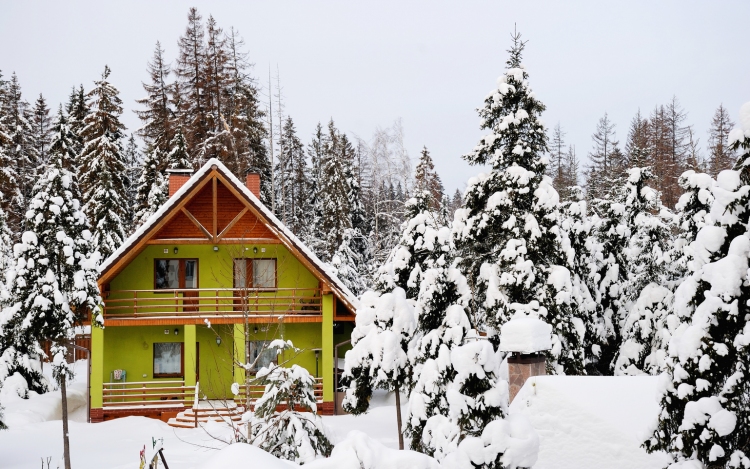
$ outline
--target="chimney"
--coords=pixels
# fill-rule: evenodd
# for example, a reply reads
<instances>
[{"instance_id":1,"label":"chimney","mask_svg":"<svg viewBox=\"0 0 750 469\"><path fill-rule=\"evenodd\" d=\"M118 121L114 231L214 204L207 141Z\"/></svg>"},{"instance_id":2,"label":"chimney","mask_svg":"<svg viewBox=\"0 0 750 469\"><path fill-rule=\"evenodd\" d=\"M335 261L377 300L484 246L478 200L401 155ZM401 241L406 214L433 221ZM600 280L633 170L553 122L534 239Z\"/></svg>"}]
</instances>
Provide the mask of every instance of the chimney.
<instances>
[{"instance_id":1,"label":"chimney","mask_svg":"<svg viewBox=\"0 0 750 469\"><path fill-rule=\"evenodd\" d=\"M546 367L544 351L552 349L551 338L552 327L541 319L524 315L517 315L501 327L500 345L499 350L509 352L508 360L509 404L510 404L528 379L533 376L541 376L546 374Z\"/></svg>"},{"instance_id":2,"label":"chimney","mask_svg":"<svg viewBox=\"0 0 750 469\"><path fill-rule=\"evenodd\" d=\"M260 173L248 173L246 177L246 187L260 200Z\"/></svg>"},{"instance_id":3,"label":"chimney","mask_svg":"<svg viewBox=\"0 0 750 469\"><path fill-rule=\"evenodd\" d=\"M173 196L188 180L192 177L193 171L192 169L167 169L166 171L168 175L169 183L169 197Z\"/></svg>"}]
</instances>

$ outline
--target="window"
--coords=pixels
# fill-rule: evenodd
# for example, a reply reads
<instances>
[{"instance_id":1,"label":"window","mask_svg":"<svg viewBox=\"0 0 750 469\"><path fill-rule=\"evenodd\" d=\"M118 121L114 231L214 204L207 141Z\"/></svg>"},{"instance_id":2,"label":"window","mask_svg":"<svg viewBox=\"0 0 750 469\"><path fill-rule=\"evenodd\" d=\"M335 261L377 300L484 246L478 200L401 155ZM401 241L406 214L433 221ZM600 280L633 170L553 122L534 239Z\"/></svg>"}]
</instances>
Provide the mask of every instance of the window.
<instances>
[{"instance_id":1,"label":"window","mask_svg":"<svg viewBox=\"0 0 750 469\"><path fill-rule=\"evenodd\" d=\"M197 259L156 259L154 271L154 289L193 289L198 288L198 278Z\"/></svg>"},{"instance_id":2,"label":"window","mask_svg":"<svg viewBox=\"0 0 750 469\"><path fill-rule=\"evenodd\" d=\"M168 342L166 343L153 343L153 378L183 377L183 343L179 342Z\"/></svg>"},{"instance_id":3,"label":"window","mask_svg":"<svg viewBox=\"0 0 750 469\"><path fill-rule=\"evenodd\" d=\"M234 259L234 288L244 288L273 289L277 287L277 282L276 259Z\"/></svg>"},{"instance_id":4,"label":"window","mask_svg":"<svg viewBox=\"0 0 750 469\"><path fill-rule=\"evenodd\" d=\"M262 367L267 367L271 364L277 364L277 349L270 349L266 348L270 342L266 341L250 341L250 363L255 363L255 365L251 371L257 373ZM256 361L256 360L260 354L260 358Z\"/></svg>"}]
</instances>

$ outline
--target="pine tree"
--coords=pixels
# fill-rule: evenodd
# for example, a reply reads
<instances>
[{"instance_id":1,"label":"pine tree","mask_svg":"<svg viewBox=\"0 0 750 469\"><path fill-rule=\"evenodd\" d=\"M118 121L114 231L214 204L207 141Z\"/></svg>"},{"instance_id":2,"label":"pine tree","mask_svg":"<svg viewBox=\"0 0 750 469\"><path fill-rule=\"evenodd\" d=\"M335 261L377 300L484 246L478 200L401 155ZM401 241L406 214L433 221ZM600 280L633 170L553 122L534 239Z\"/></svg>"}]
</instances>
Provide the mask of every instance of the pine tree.
<instances>
[{"instance_id":1,"label":"pine tree","mask_svg":"<svg viewBox=\"0 0 750 469\"><path fill-rule=\"evenodd\" d=\"M649 168L633 168L628 171L628 185L635 193L629 194L628 201L632 199L637 208L630 230L631 235L626 253L627 284L620 294L625 297L628 313L621 325L621 342L614 360L614 373L620 375L659 374L665 365L666 348L668 341L666 323L672 292L665 286L669 284L672 263L670 257L671 229L658 214L662 209L659 194L645 184L655 177Z\"/></svg>"},{"instance_id":2,"label":"pine tree","mask_svg":"<svg viewBox=\"0 0 750 469\"><path fill-rule=\"evenodd\" d=\"M125 128L118 119L122 113L122 104L118 90L108 82L110 68L106 66L101 80L95 81L95 88L87 94L87 104L91 111L85 118L85 126L82 131L84 146L77 163L80 171L80 183L84 204L84 209L91 224L94 239L104 260L121 245L125 238L127 230L124 224L128 219L129 213L126 179L126 163L124 159L121 142Z\"/></svg>"},{"instance_id":3,"label":"pine tree","mask_svg":"<svg viewBox=\"0 0 750 469\"><path fill-rule=\"evenodd\" d=\"M586 172L586 187L588 199L601 198L606 193L612 182L622 175L624 168L624 162L618 157L622 154L617 152L619 143L616 139L615 126L609 119L607 113L598 121L596 132L591 136L595 146L589 154L589 159L591 163Z\"/></svg>"},{"instance_id":4,"label":"pine tree","mask_svg":"<svg viewBox=\"0 0 750 469\"><path fill-rule=\"evenodd\" d=\"M205 75L206 52L204 40L204 29L201 16L193 6L188 13L188 25L184 35L178 40L179 53L174 71L179 85L176 91L182 104L177 110L179 111L179 119L185 130L187 142L188 153L195 158L194 166L199 165L200 147L209 135L208 125L206 115L208 111L208 93Z\"/></svg>"},{"instance_id":5,"label":"pine tree","mask_svg":"<svg viewBox=\"0 0 750 469\"><path fill-rule=\"evenodd\" d=\"M10 118L8 110L8 82L2 79L2 75L0 72L0 195L0 209L5 217L7 213L15 213L16 207L22 199L21 187L15 165L11 155L11 148L12 143L9 126L9 122ZM5 227L10 231L18 227L18 215L9 219L4 219L8 223L13 223Z\"/></svg>"},{"instance_id":6,"label":"pine tree","mask_svg":"<svg viewBox=\"0 0 750 469\"><path fill-rule=\"evenodd\" d=\"M79 154L83 148L83 141L82 132L85 125L85 120L91 110L89 109L86 98L86 94L82 85L77 89L73 88L66 107L66 112L68 116L70 129L76 138L75 155ZM71 164L75 164L74 160Z\"/></svg>"},{"instance_id":7,"label":"pine tree","mask_svg":"<svg viewBox=\"0 0 750 469\"><path fill-rule=\"evenodd\" d=\"M729 143L729 134L734 125L726 109L722 103L716 110L709 129L708 150L708 158L709 174L715 178L723 170L732 168L735 163L735 150Z\"/></svg>"},{"instance_id":8,"label":"pine tree","mask_svg":"<svg viewBox=\"0 0 750 469\"><path fill-rule=\"evenodd\" d=\"M157 41L152 60L148 64L148 71L151 82L143 85L147 97L135 101L145 107L145 109L135 111L143 125L137 133L142 137L149 148L158 148L163 156L171 150L171 143L174 135L173 124L173 115L175 111L172 107L170 99L172 88L169 82L171 71L170 65L164 60L164 52L159 41Z\"/></svg>"},{"instance_id":9,"label":"pine tree","mask_svg":"<svg viewBox=\"0 0 750 469\"><path fill-rule=\"evenodd\" d=\"M615 371L616 356L623 341L624 328L632 305L646 285L652 282L667 281L662 277L669 263L666 259L668 228L659 218L652 215L650 211L660 209L658 193L645 184L654 177L650 169L634 168L627 171L627 178L621 180L614 186L605 199L594 200L595 209L603 217L595 232L597 244L594 254L598 260L596 270L596 284L593 292L597 306L594 320L600 336L592 340L600 342L592 347L593 362L598 374L609 375Z\"/></svg>"},{"instance_id":10,"label":"pine tree","mask_svg":"<svg viewBox=\"0 0 750 469\"><path fill-rule=\"evenodd\" d=\"M433 210L437 209L443 197L444 188L439 176L435 170L434 163L425 145L422 150L419 162L416 167L415 172L415 193L421 193L427 191L430 195L430 205Z\"/></svg>"},{"instance_id":11,"label":"pine tree","mask_svg":"<svg viewBox=\"0 0 750 469\"><path fill-rule=\"evenodd\" d=\"M574 185L570 190L570 199L561 204L561 227L567 238L567 245L565 251L567 255L567 264L572 276L574 313L580 329L584 330L583 343L587 374L596 374L593 356L593 347L598 345L598 338L602 336L601 325L594 320L595 316L596 303L594 299L596 266L595 253L598 247L593 235L600 220L596 215L588 217L588 206L583 189Z\"/></svg>"},{"instance_id":12,"label":"pine tree","mask_svg":"<svg viewBox=\"0 0 750 469\"><path fill-rule=\"evenodd\" d=\"M96 282L100 258L95 246L79 201L74 195L78 193L76 176L65 168L68 154L59 144L52 152L51 161L35 186L26 217L30 229L22 235L21 242L15 248L15 270L10 278L10 304L7 311L8 321L3 325L2 349L4 355L11 350L11 373L14 369L27 379L30 389L40 392L47 390L48 384L42 375L38 358L42 353L39 343L45 338L62 344L72 338L73 327L84 320L91 311L94 325L100 325L99 307L101 302Z\"/></svg>"},{"instance_id":13,"label":"pine tree","mask_svg":"<svg viewBox=\"0 0 750 469\"><path fill-rule=\"evenodd\" d=\"M128 208L127 226L132 228L135 215L135 205L138 189L138 183L142 162L141 153L135 140L135 137L131 134L122 153L125 165L125 176L124 180L126 189ZM132 231L128 229L128 234Z\"/></svg>"},{"instance_id":14,"label":"pine tree","mask_svg":"<svg viewBox=\"0 0 750 469\"><path fill-rule=\"evenodd\" d=\"M424 435L424 429L429 419L435 415L449 417L448 389L458 373L451 359L451 353L464 344L464 340L471 331L471 327L467 312L471 293L465 278L455 266L450 252L444 252L434 266L423 272L418 301L419 307L415 343L410 352L410 359L414 367L416 379L414 387L410 393L405 433L410 439L410 449L434 456L437 449L429 435ZM425 444L425 440L430 441L434 444Z\"/></svg>"},{"instance_id":15,"label":"pine tree","mask_svg":"<svg viewBox=\"0 0 750 469\"><path fill-rule=\"evenodd\" d=\"M329 457L334 446L329 441L322 419L317 413L317 406L314 391L315 380L306 369L295 364L288 368L271 364L270 368L261 368L257 377L260 385L265 386L264 394L256 401L251 433L254 437L251 443L279 458L302 464L314 461L318 456ZM282 405L288 407L283 412L276 411Z\"/></svg>"},{"instance_id":16,"label":"pine tree","mask_svg":"<svg viewBox=\"0 0 750 469\"><path fill-rule=\"evenodd\" d=\"M20 84L14 72L7 87L5 105L5 125L8 134L9 144L6 148L6 152L15 176L14 181L8 180L9 185L5 193L8 200L8 208L7 212L13 233L22 233L25 222L22 216L26 209L26 204L35 180L37 155L33 139L32 113L27 102L23 100Z\"/></svg>"},{"instance_id":17,"label":"pine tree","mask_svg":"<svg viewBox=\"0 0 750 469\"><path fill-rule=\"evenodd\" d=\"M416 326L416 319L413 306L402 289L397 288L390 292L381 294L374 291L369 291L362 295L357 313L355 327L352 333L352 349L346 352L345 370L342 376L342 383L346 390L343 406L346 411L355 414L364 413L368 408L373 389L379 388L395 392L399 443L399 448L404 449L400 409L400 394L407 389L413 376L407 354L409 343Z\"/></svg>"},{"instance_id":18,"label":"pine tree","mask_svg":"<svg viewBox=\"0 0 750 469\"><path fill-rule=\"evenodd\" d=\"M34 104L32 111L32 120L31 122L33 131L32 135L32 139L35 149L36 161L33 162L36 167L42 166L47 163L49 146L50 144L52 130L51 125L51 120L49 116L49 109L42 94L40 94Z\"/></svg>"},{"instance_id":19,"label":"pine tree","mask_svg":"<svg viewBox=\"0 0 750 469\"><path fill-rule=\"evenodd\" d=\"M661 450L670 453L676 462L698 460L705 467L750 467L750 408L747 401L750 390L749 354L750 332L747 309L750 292L748 285L748 256L750 249L747 227L750 220L750 212L747 207L750 202L750 121L728 135L728 142L740 155L735 170L724 171L718 176L711 213L715 226L703 226L691 248L696 254L694 272L683 281L675 292L675 311L680 317L689 318L689 325L677 330L671 340L667 384L661 388L661 413L652 437L644 444L649 451ZM744 104L742 113L750 116L750 104Z\"/></svg>"},{"instance_id":20,"label":"pine tree","mask_svg":"<svg viewBox=\"0 0 750 469\"><path fill-rule=\"evenodd\" d=\"M517 313L537 315L552 325L560 346L549 352L550 371L571 374L583 374L582 339L575 328L570 300L570 272L563 266L565 262L557 212L558 196L545 173L545 156L548 152L545 129L538 119L545 106L533 96L528 84L528 74L520 63L524 44L517 33L514 37L506 72L498 80L498 89L486 98L485 107L479 110L484 127L492 132L482 139L472 152L463 157L472 164L486 164L491 166L491 172L474 177L466 190L464 208L457 211L453 226L456 245L463 260L462 267L474 292L475 307L484 311L487 325L496 331Z\"/></svg>"},{"instance_id":21,"label":"pine tree","mask_svg":"<svg viewBox=\"0 0 750 469\"><path fill-rule=\"evenodd\" d=\"M138 190L135 200L135 206L134 227L140 226L165 203L168 197L168 180L159 169L159 164L162 159L159 155L159 150L155 147L151 152L147 153L146 157L142 164L141 171L137 186Z\"/></svg>"},{"instance_id":22,"label":"pine tree","mask_svg":"<svg viewBox=\"0 0 750 469\"><path fill-rule=\"evenodd\" d=\"M174 137L170 143L170 150L165 159L166 167L162 169L162 160L159 154L154 154L153 156L154 160L152 164L155 164L157 169L163 174L166 169L188 169L192 168L191 158L187 151L187 144L182 127L178 127Z\"/></svg>"},{"instance_id":23,"label":"pine tree","mask_svg":"<svg viewBox=\"0 0 750 469\"><path fill-rule=\"evenodd\" d=\"M322 253L324 262L330 260L338 246L342 243L344 230L351 228L350 208L348 194L349 189L346 178L345 169L345 161L352 157L353 149L335 127L333 120L328 123L328 133L323 152L321 164L321 178L319 190L320 204L322 212L321 227L321 237L324 241Z\"/></svg>"}]
</instances>

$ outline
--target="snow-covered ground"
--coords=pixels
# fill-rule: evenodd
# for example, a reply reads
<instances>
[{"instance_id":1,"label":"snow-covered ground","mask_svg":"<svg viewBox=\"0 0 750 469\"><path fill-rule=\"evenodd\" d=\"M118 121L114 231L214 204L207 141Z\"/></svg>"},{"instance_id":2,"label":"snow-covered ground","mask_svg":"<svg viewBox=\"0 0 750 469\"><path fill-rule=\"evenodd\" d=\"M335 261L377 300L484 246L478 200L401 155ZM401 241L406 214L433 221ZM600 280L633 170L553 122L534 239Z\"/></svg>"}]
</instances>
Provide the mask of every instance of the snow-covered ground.
<instances>
[{"instance_id":1,"label":"snow-covered ground","mask_svg":"<svg viewBox=\"0 0 750 469\"><path fill-rule=\"evenodd\" d=\"M535 469L575 469L662 468L667 458L662 454L649 455L640 446L648 426L658 412L656 397L657 377L537 377L529 380L511 406L511 413L524 413L540 435L540 452ZM150 450L152 438L164 438L164 452L171 469L209 469L230 467L239 462L253 461L255 466L272 469L293 467L249 445L228 445L217 439L226 436L222 428L214 425L208 429L211 434L202 429L175 429L160 421L139 417L131 417L95 424L85 424L85 381L77 381L70 387L70 404L72 411L70 430L72 464L77 469L128 468L137 467L140 451L144 446ZM366 460L363 467L392 469L435 467L433 461L416 453L397 451L395 395L379 392L373 397L371 411L362 416L332 416L323 418L336 448L331 458L310 464L313 469L360 467L358 460ZM0 465L3 469L38 468L42 458L52 457L52 468L56 467L62 453L59 391L24 400L5 395L2 399L9 430L0 431ZM85 370L85 362L81 362L78 369Z\"/></svg>"},{"instance_id":2,"label":"snow-covered ground","mask_svg":"<svg viewBox=\"0 0 750 469\"><path fill-rule=\"evenodd\" d=\"M525 414L539 434L540 440L539 458L533 469L655 469L664 467L668 457L662 453L648 454L640 445L645 440L650 423L658 416L657 387L658 377L592 377L543 376L529 379L510 406L510 412Z\"/></svg>"}]
</instances>

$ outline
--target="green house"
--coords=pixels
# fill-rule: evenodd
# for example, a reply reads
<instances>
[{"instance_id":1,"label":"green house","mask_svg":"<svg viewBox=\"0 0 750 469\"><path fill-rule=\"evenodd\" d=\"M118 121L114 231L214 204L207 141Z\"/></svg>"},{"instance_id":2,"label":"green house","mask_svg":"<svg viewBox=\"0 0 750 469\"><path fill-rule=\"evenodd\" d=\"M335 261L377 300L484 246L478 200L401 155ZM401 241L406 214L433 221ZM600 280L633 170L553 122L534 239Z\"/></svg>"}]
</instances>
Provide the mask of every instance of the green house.
<instances>
[{"instance_id":1,"label":"green house","mask_svg":"<svg viewBox=\"0 0 750 469\"><path fill-rule=\"evenodd\" d=\"M194 174L177 171L169 173L169 200L101 266L98 283L104 302L104 328L91 328L90 410L92 422L128 415L144 415L166 419L194 405L195 395L218 402L247 402L258 389L246 386L246 372L251 376L261 367L271 362L304 366L318 381L319 413L334 413L334 355L344 353L351 334L357 299L327 267L259 201L260 176L249 174L244 184L219 161L212 159ZM290 340L296 348L277 355L267 346L274 339Z\"/></svg>"}]
</instances>

